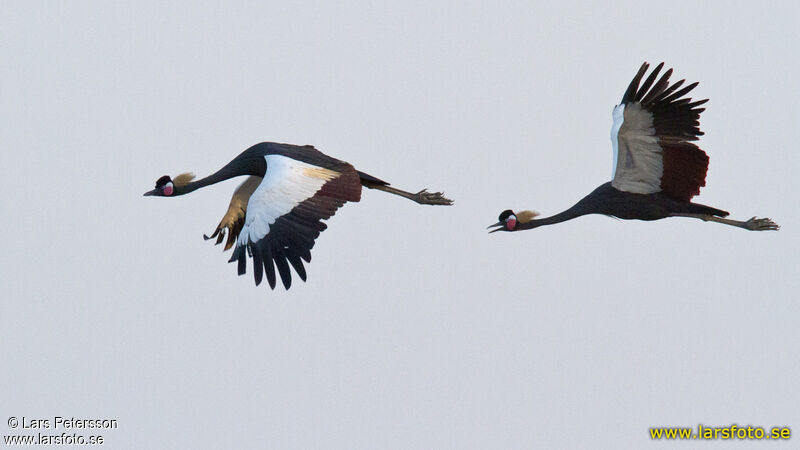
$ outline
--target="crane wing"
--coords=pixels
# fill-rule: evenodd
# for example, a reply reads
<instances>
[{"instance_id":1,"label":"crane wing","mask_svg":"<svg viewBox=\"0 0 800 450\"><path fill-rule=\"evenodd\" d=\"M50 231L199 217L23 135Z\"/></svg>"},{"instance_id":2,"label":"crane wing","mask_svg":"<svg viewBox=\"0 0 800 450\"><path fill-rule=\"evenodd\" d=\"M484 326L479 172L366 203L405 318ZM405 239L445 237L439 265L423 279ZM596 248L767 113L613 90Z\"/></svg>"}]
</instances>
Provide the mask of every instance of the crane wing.
<instances>
[{"instance_id":1,"label":"crane wing","mask_svg":"<svg viewBox=\"0 0 800 450\"><path fill-rule=\"evenodd\" d=\"M263 179L258 176L249 176L243 183L238 186L233 195L229 205L228 209L211 236L203 236L207 240L217 237L215 245L219 245L225 238L227 233L227 238L224 249L226 251L232 247L244 226L247 204L251 196Z\"/></svg>"},{"instance_id":2,"label":"crane wing","mask_svg":"<svg viewBox=\"0 0 800 450\"><path fill-rule=\"evenodd\" d=\"M266 154L267 167L265 176L249 197L244 220L230 262L237 261L239 275L246 273L246 254L252 255L255 283L259 285L265 272L271 288L276 286L275 266L286 289L291 286L290 264L302 280L306 281L306 273L302 261L310 262L315 239L328 227L320 220L329 219L346 201L360 201L361 186L358 174L350 164L330 158L325 161L325 167L294 159L284 154Z\"/></svg>"},{"instance_id":3,"label":"crane wing","mask_svg":"<svg viewBox=\"0 0 800 450\"><path fill-rule=\"evenodd\" d=\"M688 98L681 98L699 84L693 83L679 90L685 80L681 80L670 85L669 80L673 70L669 69L656 81L663 64L659 64L651 73L640 87L640 83L649 66L644 63L630 84L619 105L614 108L611 136L614 159L611 186L626 192L645 194L663 192L676 200L687 201L699 193L700 187L704 186L708 165L708 157L705 152L692 143L703 134L699 129L699 117L704 108L697 108L708 99L693 102Z\"/></svg>"}]
</instances>

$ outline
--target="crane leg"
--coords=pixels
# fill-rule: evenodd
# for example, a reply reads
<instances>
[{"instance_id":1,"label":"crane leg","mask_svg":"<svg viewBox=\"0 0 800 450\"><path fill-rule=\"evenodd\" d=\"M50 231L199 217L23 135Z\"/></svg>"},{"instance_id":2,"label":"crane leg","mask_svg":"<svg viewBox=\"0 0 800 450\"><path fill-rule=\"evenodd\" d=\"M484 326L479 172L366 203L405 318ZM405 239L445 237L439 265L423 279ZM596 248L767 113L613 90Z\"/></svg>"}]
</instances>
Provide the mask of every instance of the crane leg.
<instances>
[{"instance_id":1,"label":"crane leg","mask_svg":"<svg viewBox=\"0 0 800 450\"><path fill-rule=\"evenodd\" d=\"M674 213L670 216L681 217L687 217L696 218L705 221L711 221L738 227L752 231L759 231L778 230L780 226L768 218L761 218L753 217L746 221L738 221L704 214L678 213Z\"/></svg>"},{"instance_id":2,"label":"crane leg","mask_svg":"<svg viewBox=\"0 0 800 450\"><path fill-rule=\"evenodd\" d=\"M406 198L420 204L433 205L452 205L453 201L445 197L443 193L439 192L432 193L424 189L416 193L415 194L391 187L391 186L374 183L362 183L365 187L379 190Z\"/></svg>"}]
</instances>

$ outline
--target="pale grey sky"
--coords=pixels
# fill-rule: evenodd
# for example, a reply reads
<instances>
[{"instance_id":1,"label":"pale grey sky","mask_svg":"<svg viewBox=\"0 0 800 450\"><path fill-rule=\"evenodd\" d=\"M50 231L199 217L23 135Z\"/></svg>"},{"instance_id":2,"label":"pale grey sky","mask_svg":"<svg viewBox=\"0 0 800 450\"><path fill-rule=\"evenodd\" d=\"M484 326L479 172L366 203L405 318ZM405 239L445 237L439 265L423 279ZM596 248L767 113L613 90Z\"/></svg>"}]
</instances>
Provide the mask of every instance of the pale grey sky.
<instances>
[{"instance_id":1,"label":"pale grey sky","mask_svg":"<svg viewBox=\"0 0 800 450\"><path fill-rule=\"evenodd\" d=\"M635 2L428 2L239 3L227 2L3 2L0 6L0 157L2 176L0 344L0 434L8 436L7 417L116 418L121 428L104 432L107 448L553 448L590 449L791 447L792 442L651 442L650 426L790 426L800 433L798 332L798 120L800 112L797 7L793 2L678 2L657 6ZM159 176L191 170L206 176L255 142L311 144L401 188L443 190L457 202L452 208L425 207L372 190L338 212L317 242L308 282L273 291L237 274L220 249L202 240L222 216L236 183L231 181L176 199L142 198ZM647 223L592 216L528 232L487 235L484 228L506 207L556 214L611 177L610 113L642 61L663 61L681 78L701 82L693 97L711 99L701 119L703 148L712 156L707 183L697 201L727 210L737 219L769 215L784 227L777 233L751 233L713 223L676 219Z\"/></svg>"}]
</instances>

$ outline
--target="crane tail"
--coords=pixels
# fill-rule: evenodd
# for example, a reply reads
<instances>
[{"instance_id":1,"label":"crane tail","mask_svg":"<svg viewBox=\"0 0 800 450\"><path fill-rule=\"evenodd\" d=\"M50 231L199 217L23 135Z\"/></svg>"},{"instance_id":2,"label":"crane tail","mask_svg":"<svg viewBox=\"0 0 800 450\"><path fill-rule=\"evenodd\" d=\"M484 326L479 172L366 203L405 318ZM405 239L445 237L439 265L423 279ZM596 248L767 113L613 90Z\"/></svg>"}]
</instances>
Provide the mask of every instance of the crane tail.
<instances>
[{"instance_id":1,"label":"crane tail","mask_svg":"<svg viewBox=\"0 0 800 450\"><path fill-rule=\"evenodd\" d=\"M689 203L688 207L686 212L694 214L704 214L716 216L721 217L727 217L730 213L726 211L700 204L694 203Z\"/></svg>"},{"instance_id":2,"label":"crane tail","mask_svg":"<svg viewBox=\"0 0 800 450\"><path fill-rule=\"evenodd\" d=\"M359 177L362 185L368 188L372 188L374 186L386 186L390 184L390 183L384 181L378 178L365 173L360 171L356 171Z\"/></svg>"}]
</instances>

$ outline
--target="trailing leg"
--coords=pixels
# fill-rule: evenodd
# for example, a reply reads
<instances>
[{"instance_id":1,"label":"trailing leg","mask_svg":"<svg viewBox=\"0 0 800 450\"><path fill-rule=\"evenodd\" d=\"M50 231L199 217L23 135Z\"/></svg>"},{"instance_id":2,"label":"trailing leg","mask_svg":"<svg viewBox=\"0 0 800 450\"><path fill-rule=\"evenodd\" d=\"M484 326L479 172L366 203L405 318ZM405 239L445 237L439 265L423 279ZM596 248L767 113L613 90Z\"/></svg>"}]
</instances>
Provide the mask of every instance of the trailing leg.
<instances>
[{"instance_id":1,"label":"trailing leg","mask_svg":"<svg viewBox=\"0 0 800 450\"><path fill-rule=\"evenodd\" d=\"M420 204L435 205L452 205L453 201L444 197L444 194L440 192L431 193L424 189L416 193L412 193L391 187L388 183L365 173L359 171L358 173L361 179L361 185L367 188L379 190L406 198Z\"/></svg>"},{"instance_id":2,"label":"trailing leg","mask_svg":"<svg viewBox=\"0 0 800 450\"><path fill-rule=\"evenodd\" d=\"M444 194L440 192L431 193L424 189L416 193L412 193L391 187L387 185L375 185L371 186L364 184L365 187L379 190L406 198L420 204L435 205L452 205L453 201L444 197Z\"/></svg>"},{"instance_id":3,"label":"trailing leg","mask_svg":"<svg viewBox=\"0 0 800 450\"><path fill-rule=\"evenodd\" d=\"M696 218L705 221L709 221L716 222L741 228L752 231L771 231L778 230L780 226L768 218L761 218L753 217L746 221L738 221L715 216L708 214L676 213L671 214L671 216L676 217L687 217Z\"/></svg>"}]
</instances>

